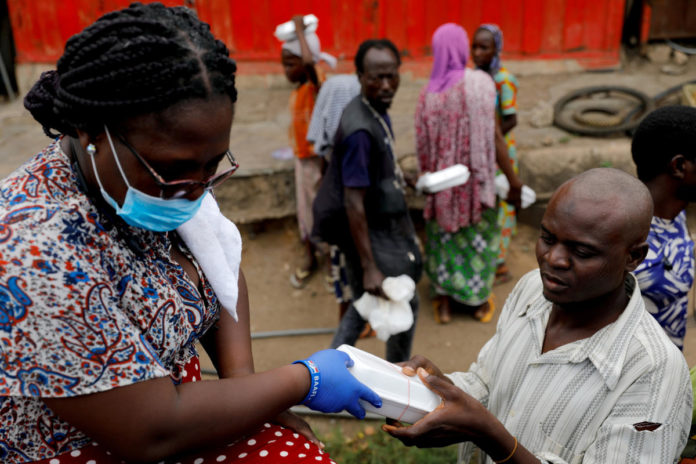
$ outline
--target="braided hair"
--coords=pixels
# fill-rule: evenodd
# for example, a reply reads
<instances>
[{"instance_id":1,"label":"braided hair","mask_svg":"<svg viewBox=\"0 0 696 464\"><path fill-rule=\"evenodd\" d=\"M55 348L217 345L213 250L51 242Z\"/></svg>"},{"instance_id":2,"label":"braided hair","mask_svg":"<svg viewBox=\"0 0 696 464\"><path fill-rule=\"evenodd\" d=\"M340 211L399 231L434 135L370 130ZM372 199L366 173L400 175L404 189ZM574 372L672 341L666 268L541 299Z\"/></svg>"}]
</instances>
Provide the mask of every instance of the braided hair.
<instances>
[{"instance_id":1,"label":"braided hair","mask_svg":"<svg viewBox=\"0 0 696 464\"><path fill-rule=\"evenodd\" d=\"M236 65L226 46L212 35L209 25L199 20L194 12L184 7L166 7L160 3L143 4L134 2L128 8L108 13L67 41L63 55L58 61L56 70L43 73L24 99L24 104L50 138L62 134L77 136L76 128L91 133L99 132L104 123L122 121L127 118L147 113L160 111L186 99L207 97L214 94L228 95L232 102L236 101L235 77Z\"/></svg>"}]
</instances>

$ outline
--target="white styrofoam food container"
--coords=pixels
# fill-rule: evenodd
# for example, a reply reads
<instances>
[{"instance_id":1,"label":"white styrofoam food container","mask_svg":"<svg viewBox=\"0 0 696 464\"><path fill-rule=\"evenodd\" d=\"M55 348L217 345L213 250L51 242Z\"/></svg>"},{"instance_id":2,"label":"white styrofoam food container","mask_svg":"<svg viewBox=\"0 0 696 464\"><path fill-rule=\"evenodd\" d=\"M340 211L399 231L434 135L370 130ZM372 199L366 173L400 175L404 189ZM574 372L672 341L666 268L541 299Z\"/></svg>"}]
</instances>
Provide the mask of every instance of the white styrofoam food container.
<instances>
[{"instance_id":1,"label":"white styrofoam food container","mask_svg":"<svg viewBox=\"0 0 696 464\"><path fill-rule=\"evenodd\" d=\"M417 181L416 188L426 193L436 193L446 189L461 185L467 182L470 176L469 168L459 163L454 165L436 172L428 172L423 174Z\"/></svg>"},{"instance_id":2,"label":"white styrofoam food container","mask_svg":"<svg viewBox=\"0 0 696 464\"><path fill-rule=\"evenodd\" d=\"M414 423L436 408L441 402L441 398L422 383L418 376L410 377L402 373L402 368L378 357L349 345L344 344L337 349L348 354L355 363L349 370L356 379L374 391L382 400L382 408L376 408L366 401L360 400L361 405L368 411L390 418L409 423Z\"/></svg>"}]
</instances>

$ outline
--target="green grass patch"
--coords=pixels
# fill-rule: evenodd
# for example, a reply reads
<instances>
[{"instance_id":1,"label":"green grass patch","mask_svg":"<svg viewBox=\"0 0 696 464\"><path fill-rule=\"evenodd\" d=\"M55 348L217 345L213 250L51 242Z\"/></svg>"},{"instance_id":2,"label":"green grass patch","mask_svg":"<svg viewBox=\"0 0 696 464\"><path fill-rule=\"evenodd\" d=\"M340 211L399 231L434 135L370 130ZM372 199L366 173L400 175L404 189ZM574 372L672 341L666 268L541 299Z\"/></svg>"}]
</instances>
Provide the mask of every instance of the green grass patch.
<instances>
[{"instance_id":1,"label":"green grass patch","mask_svg":"<svg viewBox=\"0 0 696 464\"><path fill-rule=\"evenodd\" d=\"M456 462L457 456L457 446L455 445L444 448L421 449L413 447L406 447L400 442L381 430L378 426L366 425L352 437L346 436L339 427L335 427L329 435L321 438L332 459L338 464L451 464Z\"/></svg>"}]
</instances>

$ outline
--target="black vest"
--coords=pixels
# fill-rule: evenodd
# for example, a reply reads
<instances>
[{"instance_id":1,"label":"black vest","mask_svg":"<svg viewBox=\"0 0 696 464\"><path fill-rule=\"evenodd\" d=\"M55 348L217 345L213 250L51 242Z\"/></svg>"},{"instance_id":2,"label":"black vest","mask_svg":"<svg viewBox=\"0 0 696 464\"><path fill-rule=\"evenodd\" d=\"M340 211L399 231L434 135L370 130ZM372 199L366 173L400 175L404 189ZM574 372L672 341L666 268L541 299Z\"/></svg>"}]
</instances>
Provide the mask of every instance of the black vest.
<instances>
[{"instance_id":1,"label":"black vest","mask_svg":"<svg viewBox=\"0 0 696 464\"><path fill-rule=\"evenodd\" d=\"M366 218L374 255L380 270L387 275L409 274L417 281L420 274L421 257L416 243L415 232L405 200L404 192L395 174L395 158L391 152L383 127L359 95L348 104L343 113L336 134L333 152L326 172L314 203L314 223L313 234L326 242L337 245L346 252L350 253L353 243L344 206L342 175L343 157L347 149L345 141L350 135L360 130L366 131L370 135L369 171L370 185L366 190L364 204Z\"/></svg>"}]
</instances>

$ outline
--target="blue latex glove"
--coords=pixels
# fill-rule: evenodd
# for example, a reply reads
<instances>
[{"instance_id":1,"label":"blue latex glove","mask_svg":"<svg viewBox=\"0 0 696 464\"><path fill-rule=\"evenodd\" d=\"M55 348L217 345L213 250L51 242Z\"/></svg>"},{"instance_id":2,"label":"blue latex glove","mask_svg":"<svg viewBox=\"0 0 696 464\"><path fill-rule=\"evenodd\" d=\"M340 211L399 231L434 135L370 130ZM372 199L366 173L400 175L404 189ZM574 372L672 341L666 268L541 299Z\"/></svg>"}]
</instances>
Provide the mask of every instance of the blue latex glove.
<instances>
[{"instance_id":1,"label":"blue latex glove","mask_svg":"<svg viewBox=\"0 0 696 464\"><path fill-rule=\"evenodd\" d=\"M357 400L362 399L378 408L382 406L382 400L377 394L360 382L346 368L353 366L354 362L345 352L332 349L327 349L315 353L305 360L295 361L305 365L311 374L311 383L309 392L302 403L312 409L327 413L332 412L338 412L345 409L351 414L360 419L364 419L366 412Z\"/></svg>"}]
</instances>

